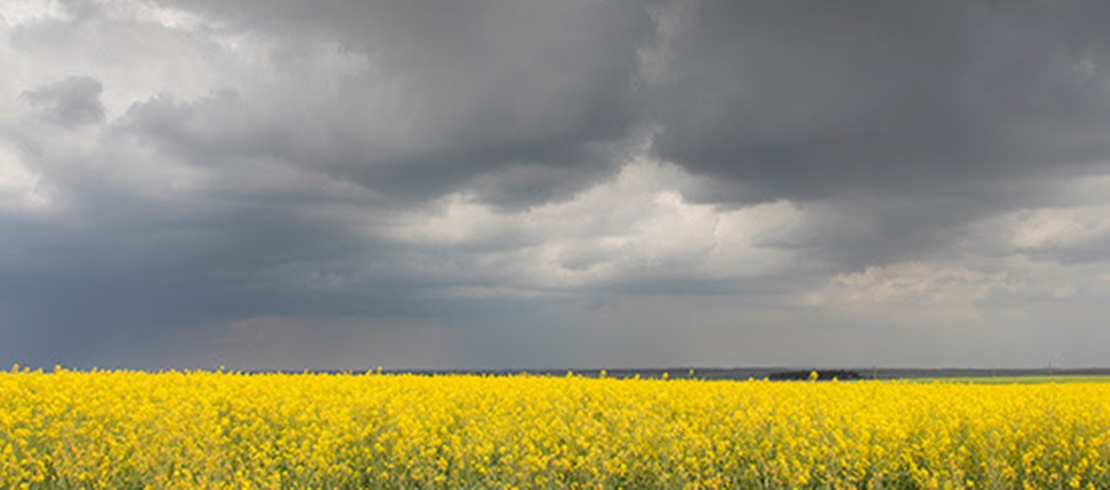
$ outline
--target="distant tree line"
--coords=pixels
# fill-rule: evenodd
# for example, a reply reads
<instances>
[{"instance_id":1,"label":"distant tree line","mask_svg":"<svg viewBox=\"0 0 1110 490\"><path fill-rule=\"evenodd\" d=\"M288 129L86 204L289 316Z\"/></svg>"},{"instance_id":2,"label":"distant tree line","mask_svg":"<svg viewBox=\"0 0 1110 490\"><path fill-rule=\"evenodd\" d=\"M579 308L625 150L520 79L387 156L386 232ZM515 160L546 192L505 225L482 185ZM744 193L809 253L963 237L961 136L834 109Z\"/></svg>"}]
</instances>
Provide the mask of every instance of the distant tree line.
<instances>
[{"instance_id":1,"label":"distant tree line","mask_svg":"<svg viewBox=\"0 0 1110 490\"><path fill-rule=\"evenodd\" d=\"M798 380L803 381L812 379L813 373L816 373L816 381L830 381L834 379L841 380L858 380L863 378L858 372L849 370L792 370L790 371L782 371L771 373L768 377L769 380L776 381L783 381Z\"/></svg>"}]
</instances>

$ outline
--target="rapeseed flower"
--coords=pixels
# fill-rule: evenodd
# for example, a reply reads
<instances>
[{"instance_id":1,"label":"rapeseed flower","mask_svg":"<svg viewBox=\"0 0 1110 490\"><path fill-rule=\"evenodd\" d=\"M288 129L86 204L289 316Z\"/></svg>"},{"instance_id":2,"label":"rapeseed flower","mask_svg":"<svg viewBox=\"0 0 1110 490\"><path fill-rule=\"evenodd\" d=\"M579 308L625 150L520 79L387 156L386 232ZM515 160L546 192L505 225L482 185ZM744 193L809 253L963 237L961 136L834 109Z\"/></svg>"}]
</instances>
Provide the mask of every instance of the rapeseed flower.
<instances>
[{"instance_id":1,"label":"rapeseed flower","mask_svg":"<svg viewBox=\"0 0 1110 490\"><path fill-rule=\"evenodd\" d=\"M1030 385L912 384L896 382L792 383L533 376L452 376L376 375L246 374L231 372L42 372L16 368L0 375L0 487L7 488L509 488L862 488L1110 488L1110 384L1089 383Z\"/></svg>"}]
</instances>

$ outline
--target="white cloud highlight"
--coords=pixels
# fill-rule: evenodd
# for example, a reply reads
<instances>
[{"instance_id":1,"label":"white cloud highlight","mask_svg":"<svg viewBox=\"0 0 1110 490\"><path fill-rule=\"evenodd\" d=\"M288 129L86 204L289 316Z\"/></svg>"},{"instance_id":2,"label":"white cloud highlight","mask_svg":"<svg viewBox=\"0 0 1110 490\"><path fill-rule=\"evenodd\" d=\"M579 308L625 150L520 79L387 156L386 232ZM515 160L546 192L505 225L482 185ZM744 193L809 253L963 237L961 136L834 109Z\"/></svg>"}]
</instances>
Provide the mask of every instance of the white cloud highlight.
<instances>
[{"instance_id":1,"label":"white cloud highlight","mask_svg":"<svg viewBox=\"0 0 1110 490\"><path fill-rule=\"evenodd\" d=\"M48 194L40 184L41 177L35 174L24 165L16 152L0 144L0 209L10 212L39 211L49 208L51 201Z\"/></svg>"},{"instance_id":2,"label":"white cloud highlight","mask_svg":"<svg viewBox=\"0 0 1110 490\"><path fill-rule=\"evenodd\" d=\"M1013 230L1012 243L1017 249L1027 251L1058 250L1085 246L1097 241L1110 241L1110 205L1099 205L1068 208L1048 208L1022 211L1008 216L1007 221Z\"/></svg>"},{"instance_id":3,"label":"white cloud highlight","mask_svg":"<svg viewBox=\"0 0 1110 490\"><path fill-rule=\"evenodd\" d=\"M673 166L639 160L626 165L616 178L585 191L566 202L548 204L520 212L497 210L460 193L448 197L431 210L406 215L385 233L390 239L412 246L418 255L428 256L450 249L455 273L510 279L515 286L545 289L624 283L637 281L710 280L736 280L776 274L798 267L799 258L770 244L784 240L800 226L806 217L798 206L785 200L729 210L685 201L680 190L695 180Z\"/></svg>"}]
</instances>

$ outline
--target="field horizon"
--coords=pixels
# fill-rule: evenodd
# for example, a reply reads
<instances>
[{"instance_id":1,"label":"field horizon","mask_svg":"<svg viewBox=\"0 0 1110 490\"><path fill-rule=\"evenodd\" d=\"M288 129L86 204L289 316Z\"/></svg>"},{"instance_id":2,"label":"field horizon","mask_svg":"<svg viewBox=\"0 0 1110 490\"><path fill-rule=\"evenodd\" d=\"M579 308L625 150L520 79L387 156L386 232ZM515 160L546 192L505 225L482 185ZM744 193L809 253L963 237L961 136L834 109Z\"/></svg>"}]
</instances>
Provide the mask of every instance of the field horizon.
<instances>
[{"instance_id":1,"label":"field horizon","mask_svg":"<svg viewBox=\"0 0 1110 490\"><path fill-rule=\"evenodd\" d=\"M741 380L766 378L772 374L799 371L848 371L858 373L862 379L890 380L899 379L961 379L984 378L1055 377L1077 377L1110 376L1110 367L1048 368L971 368L955 367L933 368L898 367L893 368L867 367L795 366L715 367L679 366L628 368L536 368L458 369L401 369L381 368L381 374L450 375L489 375L498 376L524 374L542 376L566 376L569 372L576 376L591 377L603 377L618 378L660 378L664 376L677 379L690 378L713 380ZM247 373L268 373L361 374L376 371L377 367L357 370L292 370L274 369L241 371Z\"/></svg>"}]
</instances>

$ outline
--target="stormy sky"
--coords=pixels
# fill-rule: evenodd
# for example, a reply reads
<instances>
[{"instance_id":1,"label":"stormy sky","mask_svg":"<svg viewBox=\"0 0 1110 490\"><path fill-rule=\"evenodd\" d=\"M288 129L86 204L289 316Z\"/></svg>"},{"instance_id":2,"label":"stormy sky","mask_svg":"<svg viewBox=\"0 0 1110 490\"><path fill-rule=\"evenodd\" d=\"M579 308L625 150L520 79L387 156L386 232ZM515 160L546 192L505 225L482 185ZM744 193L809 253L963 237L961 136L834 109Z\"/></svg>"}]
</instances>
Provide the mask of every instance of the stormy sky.
<instances>
[{"instance_id":1,"label":"stormy sky","mask_svg":"<svg viewBox=\"0 0 1110 490\"><path fill-rule=\"evenodd\" d=\"M773 1L409 0L0 0L0 362L40 367L297 369L738 366L1110 366L1107 304L1110 299L1110 29L1110 3L1098 0Z\"/></svg>"}]
</instances>

